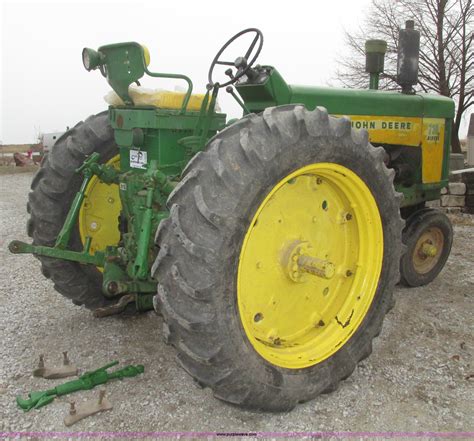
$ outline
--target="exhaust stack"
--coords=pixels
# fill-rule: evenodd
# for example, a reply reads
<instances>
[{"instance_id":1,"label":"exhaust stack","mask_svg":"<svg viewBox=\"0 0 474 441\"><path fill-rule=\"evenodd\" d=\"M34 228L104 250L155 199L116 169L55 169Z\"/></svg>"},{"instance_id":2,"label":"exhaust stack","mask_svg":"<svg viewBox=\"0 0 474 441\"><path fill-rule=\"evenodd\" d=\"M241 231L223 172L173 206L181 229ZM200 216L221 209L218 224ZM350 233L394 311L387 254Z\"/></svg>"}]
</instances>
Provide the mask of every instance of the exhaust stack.
<instances>
[{"instance_id":1,"label":"exhaust stack","mask_svg":"<svg viewBox=\"0 0 474 441\"><path fill-rule=\"evenodd\" d=\"M400 29L399 34L398 54L397 65L397 82L402 88L402 93L409 94L414 94L413 86L418 83L418 71L420 42L420 32L414 28L414 20L407 20L405 24L405 29Z\"/></svg>"}]
</instances>

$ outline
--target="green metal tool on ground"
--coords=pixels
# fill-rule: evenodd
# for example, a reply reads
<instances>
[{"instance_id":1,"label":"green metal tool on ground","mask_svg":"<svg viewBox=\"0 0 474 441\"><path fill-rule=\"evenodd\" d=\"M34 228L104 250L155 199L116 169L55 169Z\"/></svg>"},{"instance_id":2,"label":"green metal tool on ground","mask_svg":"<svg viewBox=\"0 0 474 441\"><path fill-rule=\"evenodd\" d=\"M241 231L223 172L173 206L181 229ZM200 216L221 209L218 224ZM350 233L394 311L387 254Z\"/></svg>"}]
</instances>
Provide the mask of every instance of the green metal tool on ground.
<instances>
[{"instance_id":1,"label":"green metal tool on ground","mask_svg":"<svg viewBox=\"0 0 474 441\"><path fill-rule=\"evenodd\" d=\"M98 385L104 384L110 380L136 376L144 372L144 365L130 365L108 374L107 369L118 364L118 361L114 361L94 371L85 373L76 380L70 381L45 391L31 392L28 399L24 399L19 396L16 399L18 405L26 412L34 408L38 409L52 402L56 396L60 396L72 393L81 390L88 390L93 388Z\"/></svg>"}]
</instances>

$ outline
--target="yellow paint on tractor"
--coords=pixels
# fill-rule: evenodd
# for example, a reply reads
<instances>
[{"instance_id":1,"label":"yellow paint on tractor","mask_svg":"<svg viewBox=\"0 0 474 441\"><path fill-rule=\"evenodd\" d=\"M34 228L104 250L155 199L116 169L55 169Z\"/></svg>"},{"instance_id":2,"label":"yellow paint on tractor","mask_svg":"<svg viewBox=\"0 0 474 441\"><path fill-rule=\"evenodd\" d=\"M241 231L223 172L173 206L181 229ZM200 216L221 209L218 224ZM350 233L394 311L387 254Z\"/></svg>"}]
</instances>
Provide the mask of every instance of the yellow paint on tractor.
<instances>
[{"instance_id":1,"label":"yellow paint on tractor","mask_svg":"<svg viewBox=\"0 0 474 441\"><path fill-rule=\"evenodd\" d=\"M407 117L387 116L353 115L350 115L353 129L367 129L369 132L369 138L371 143L382 143L395 145L418 146L421 144L422 118Z\"/></svg>"},{"instance_id":2,"label":"yellow paint on tractor","mask_svg":"<svg viewBox=\"0 0 474 441\"><path fill-rule=\"evenodd\" d=\"M100 181L97 176L93 176L85 191L85 198L79 213L79 232L83 245L87 236L92 238L90 251L92 255L98 250L105 250L106 246L113 245L117 245L120 239L120 234L118 226L118 219L122 208L118 186L115 184L108 185ZM118 155L107 162L107 165L111 165L118 169L120 166L120 156Z\"/></svg>"},{"instance_id":3,"label":"yellow paint on tractor","mask_svg":"<svg viewBox=\"0 0 474 441\"><path fill-rule=\"evenodd\" d=\"M400 145L417 148L421 147L422 151L422 183L437 183L441 180L444 148L445 126L445 120L441 118L424 118L408 117L361 115L349 115L352 123L352 127L356 129L366 129L369 133L369 139L371 143L380 144Z\"/></svg>"},{"instance_id":4,"label":"yellow paint on tractor","mask_svg":"<svg viewBox=\"0 0 474 441\"><path fill-rule=\"evenodd\" d=\"M366 184L350 169L334 163L318 163L301 168L280 181L270 192L257 209L244 238L239 260L237 293L239 314L245 332L254 349L267 361L278 366L291 369L305 368L322 362L340 349L360 326L373 301L380 275L383 257L383 232L381 218L375 199Z\"/></svg>"},{"instance_id":5,"label":"yellow paint on tractor","mask_svg":"<svg viewBox=\"0 0 474 441\"><path fill-rule=\"evenodd\" d=\"M445 120L440 118L423 118L422 139L422 177L423 183L438 183L441 179L441 174L443 163L443 156L444 152L443 148L445 140Z\"/></svg>"}]
</instances>

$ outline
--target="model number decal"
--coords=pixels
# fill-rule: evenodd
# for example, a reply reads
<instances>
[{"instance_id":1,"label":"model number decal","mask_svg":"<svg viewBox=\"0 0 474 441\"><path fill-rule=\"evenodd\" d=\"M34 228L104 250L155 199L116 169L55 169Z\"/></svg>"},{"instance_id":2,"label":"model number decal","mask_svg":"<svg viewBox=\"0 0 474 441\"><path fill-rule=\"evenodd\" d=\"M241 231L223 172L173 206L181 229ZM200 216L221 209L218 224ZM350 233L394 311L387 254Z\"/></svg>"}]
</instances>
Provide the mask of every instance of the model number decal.
<instances>
[{"instance_id":1,"label":"model number decal","mask_svg":"<svg viewBox=\"0 0 474 441\"><path fill-rule=\"evenodd\" d=\"M136 150L130 150L130 167L133 168L145 169L147 164L147 153L146 151Z\"/></svg>"}]
</instances>

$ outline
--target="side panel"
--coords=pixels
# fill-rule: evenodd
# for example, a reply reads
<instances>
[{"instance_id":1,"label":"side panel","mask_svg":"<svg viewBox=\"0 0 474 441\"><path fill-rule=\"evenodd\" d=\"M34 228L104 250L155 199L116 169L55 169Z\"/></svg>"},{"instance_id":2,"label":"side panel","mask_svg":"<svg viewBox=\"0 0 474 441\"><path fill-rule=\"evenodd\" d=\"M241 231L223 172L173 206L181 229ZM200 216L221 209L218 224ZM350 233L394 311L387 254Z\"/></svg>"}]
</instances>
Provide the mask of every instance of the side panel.
<instances>
[{"instance_id":1,"label":"side panel","mask_svg":"<svg viewBox=\"0 0 474 441\"><path fill-rule=\"evenodd\" d=\"M422 183L436 183L441 181L442 176L445 134L445 120L440 118L423 118L422 145Z\"/></svg>"},{"instance_id":2,"label":"side panel","mask_svg":"<svg viewBox=\"0 0 474 441\"><path fill-rule=\"evenodd\" d=\"M358 129L368 129L370 142L376 144L381 144L398 145L422 149L422 183L426 184L431 183L439 183L442 179L446 124L445 119L441 118L423 118L387 116L355 115L348 115L351 119L353 128Z\"/></svg>"}]
</instances>

